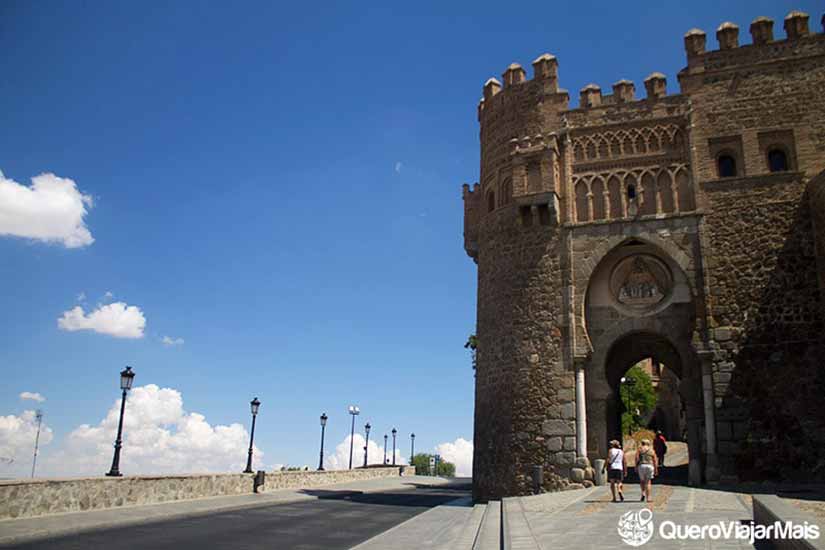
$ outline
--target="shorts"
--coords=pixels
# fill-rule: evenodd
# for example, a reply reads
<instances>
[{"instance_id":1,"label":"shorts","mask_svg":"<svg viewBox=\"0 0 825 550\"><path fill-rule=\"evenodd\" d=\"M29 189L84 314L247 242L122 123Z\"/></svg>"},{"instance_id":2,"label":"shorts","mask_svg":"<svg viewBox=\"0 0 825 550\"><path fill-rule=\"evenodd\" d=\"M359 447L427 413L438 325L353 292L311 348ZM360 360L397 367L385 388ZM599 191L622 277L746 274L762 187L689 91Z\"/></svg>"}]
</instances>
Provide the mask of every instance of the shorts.
<instances>
[{"instance_id":1,"label":"shorts","mask_svg":"<svg viewBox=\"0 0 825 550\"><path fill-rule=\"evenodd\" d=\"M617 469L609 468L607 477L608 481L614 481L621 482L623 479L623 469Z\"/></svg>"},{"instance_id":2,"label":"shorts","mask_svg":"<svg viewBox=\"0 0 825 550\"><path fill-rule=\"evenodd\" d=\"M641 482L650 481L654 476L654 466L651 464L642 464L637 467L638 476Z\"/></svg>"}]
</instances>

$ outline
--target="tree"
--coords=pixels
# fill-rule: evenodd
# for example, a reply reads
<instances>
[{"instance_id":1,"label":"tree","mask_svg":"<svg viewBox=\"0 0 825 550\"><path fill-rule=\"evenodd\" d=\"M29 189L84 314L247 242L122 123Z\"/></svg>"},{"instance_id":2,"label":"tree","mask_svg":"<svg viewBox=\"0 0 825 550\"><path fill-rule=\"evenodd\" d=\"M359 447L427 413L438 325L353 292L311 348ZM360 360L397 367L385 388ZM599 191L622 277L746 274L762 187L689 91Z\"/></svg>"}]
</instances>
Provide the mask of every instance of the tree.
<instances>
[{"instance_id":1,"label":"tree","mask_svg":"<svg viewBox=\"0 0 825 550\"><path fill-rule=\"evenodd\" d=\"M430 467L430 458L434 455L425 453L415 454L412 460L412 465L416 466L416 475L423 475L427 476L432 475ZM442 459L437 462L437 475L444 477L455 477L455 465Z\"/></svg>"},{"instance_id":2,"label":"tree","mask_svg":"<svg viewBox=\"0 0 825 550\"><path fill-rule=\"evenodd\" d=\"M472 356L472 367L474 371L476 369L477 361L477 350L478 340L476 334L470 334L467 341L464 345L464 349L470 349Z\"/></svg>"},{"instance_id":3,"label":"tree","mask_svg":"<svg viewBox=\"0 0 825 550\"><path fill-rule=\"evenodd\" d=\"M630 368L624 377L634 381L631 383L624 383L620 385L620 394L624 411L621 419L622 435L632 433L641 428L641 421L647 414L655 409L657 401L657 397L650 377L644 369L637 364Z\"/></svg>"}]
</instances>

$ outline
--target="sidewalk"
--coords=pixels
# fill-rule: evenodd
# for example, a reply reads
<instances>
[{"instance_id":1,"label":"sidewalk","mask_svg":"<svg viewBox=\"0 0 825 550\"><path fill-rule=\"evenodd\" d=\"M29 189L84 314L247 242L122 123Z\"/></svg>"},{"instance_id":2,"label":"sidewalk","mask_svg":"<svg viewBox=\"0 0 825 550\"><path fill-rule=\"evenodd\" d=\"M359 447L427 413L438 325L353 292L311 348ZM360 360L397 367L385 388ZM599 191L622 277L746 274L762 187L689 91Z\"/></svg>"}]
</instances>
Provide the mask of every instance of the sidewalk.
<instances>
[{"instance_id":1,"label":"sidewalk","mask_svg":"<svg viewBox=\"0 0 825 550\"><path fill-rule=\"evenodd\" d=\"M25 542L94 530L215 513L232 510L297 502L317 499L318 491L331 491L359 493L372 493L409 488L412 484L434 486L448 485L450 480L423 476L392 477L327 485L302 489L293 489L257 494L226 496L139 506L128 506L96 511L60 514L31 518L0 520L0 545Z\"/></svg>"}]
</instances>

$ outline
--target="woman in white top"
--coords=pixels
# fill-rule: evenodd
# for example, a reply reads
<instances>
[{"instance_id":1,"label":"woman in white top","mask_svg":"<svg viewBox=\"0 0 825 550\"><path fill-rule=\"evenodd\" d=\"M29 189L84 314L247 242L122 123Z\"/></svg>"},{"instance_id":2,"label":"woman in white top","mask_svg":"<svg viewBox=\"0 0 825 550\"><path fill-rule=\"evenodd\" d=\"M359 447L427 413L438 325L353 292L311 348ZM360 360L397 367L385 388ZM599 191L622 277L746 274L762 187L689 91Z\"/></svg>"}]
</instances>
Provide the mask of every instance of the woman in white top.
<instances>
[{"instance_id":1,"label":"woman in white top","mask_svg":"<svg viewBox=\"0 0 825 550\"><path fill-rule=\"evenodd\" d=\"M608 478L610 484L613 502L617 502L617 492L619 498L624 502L623 487L623 480L627 473L627 468L625 456L620 444L617 440L611 440L603 471L607 470Z\"/></svg>"}]
</instances>

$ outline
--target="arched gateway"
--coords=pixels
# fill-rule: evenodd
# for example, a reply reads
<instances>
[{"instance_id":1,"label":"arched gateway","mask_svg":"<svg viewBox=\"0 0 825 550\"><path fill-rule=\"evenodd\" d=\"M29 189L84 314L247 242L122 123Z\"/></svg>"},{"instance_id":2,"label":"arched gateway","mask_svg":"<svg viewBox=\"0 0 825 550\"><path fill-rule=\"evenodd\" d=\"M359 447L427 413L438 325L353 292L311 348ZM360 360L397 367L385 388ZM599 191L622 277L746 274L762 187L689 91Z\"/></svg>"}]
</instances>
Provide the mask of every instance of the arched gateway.
<instances>
[{"instance_id":1,"label":"arched gateway","mask_svg":"<svg viewBox=\"0 0 825 550\"><path fill-rule=\"evenodd\" d=\"M687 439L691 482L783 477L789 455L810 475L825 476L809 449L825 446L822 361L825 344L825 134L808 131L825 118L822 102L798 103L786 90L816 96L825 78L825 36L807 32L808 15L794 11L784 20L787 38L773 40L770 21L760 18L751 25L755 43L737 51L735 26L724 26L719 51L706 50L706 34L694 28L685 35L686 66L679 74L680 93L668 95L665 75L653 72L644 82L645 99L637 99L634 83L619 79L609 93L593 83L581 90L578 106L559 84L559 60L546 53L533 61L532 79L518 63L510 65L499 79L487 80L478 108L481 148L479 183L464 186L464 248L478 265L473 483L474 498L481 500L531 492L540 481L547 491L593 483L592 460L604 454L608 440L620 434L619 382L628 368L643 359L659 378L663 404L650 420ZM722 173L716 160L725 154L736 160L736 174ZM795 381L793 392L779 391L769 381L781 378ZM785 162L772 162L772 150L782 149Z\"/></svg>"},{"instance_id":2,"label":"arched gateway","mask_svg":"<svg viewBox=\"0 0 825 550\"><path fill-rule=\"evenodd\" d=\"M609 439L622 439L620 418L623 407L619 390L622 378L630 367L649 357L655 365L663 365L678 378L677 390L686 413L689 456L693 461L693 484L701 481L702 449L706 447L701 365L692 341L701 337L696 331L697 311L693 283L676 260L660 247L639 238L629 238L605 254L590 276L585 303L585 326L593 351L585 361L587 432L587 453L590 458L605 456Z\"/></svg>"}]
</instances>

